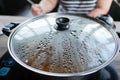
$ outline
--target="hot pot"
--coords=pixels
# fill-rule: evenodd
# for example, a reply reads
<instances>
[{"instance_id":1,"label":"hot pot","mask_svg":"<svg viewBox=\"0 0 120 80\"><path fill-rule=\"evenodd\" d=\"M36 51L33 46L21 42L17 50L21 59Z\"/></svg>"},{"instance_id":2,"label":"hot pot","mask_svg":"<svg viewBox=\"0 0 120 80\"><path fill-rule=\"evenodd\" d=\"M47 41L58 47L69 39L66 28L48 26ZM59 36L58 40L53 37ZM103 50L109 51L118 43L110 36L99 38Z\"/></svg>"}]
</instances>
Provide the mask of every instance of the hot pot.
<instances>
[{"instance_id":1,"label":"hot pot","mask_svg":"<svg viewBox=\"0 0 120 80\"><path fill-rule=\"evenodd\" d=\"M41 16L37 16L29 19L24 22L23 22L16 26L16 27L11 33L8 40L8 49L11 55L15 61L25 68L31 71L41 77L45 77L45 80L49 79L54 80L86 80L86 76L96 72L105 67L113 61L118 52L119 48L118 36L117 35L113 28L112 29L113 25L106 17L107 16L101 17L101 16L94 19L86 16L81 15L77 15L65 13L51 13Z\"/></svg>"}]
</instances>

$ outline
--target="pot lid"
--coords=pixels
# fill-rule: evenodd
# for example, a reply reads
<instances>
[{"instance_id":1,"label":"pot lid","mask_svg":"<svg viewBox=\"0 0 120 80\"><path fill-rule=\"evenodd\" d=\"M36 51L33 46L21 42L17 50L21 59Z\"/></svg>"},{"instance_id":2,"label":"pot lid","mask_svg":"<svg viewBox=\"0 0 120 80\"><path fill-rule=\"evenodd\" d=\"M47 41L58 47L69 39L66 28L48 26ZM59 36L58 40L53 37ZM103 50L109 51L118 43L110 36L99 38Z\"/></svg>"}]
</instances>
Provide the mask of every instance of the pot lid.
<instances>
[{"instance_id":1,"label":"pot lid","mask_svg":"<svg viewBox=\"0 0 120 80\"><path fill-rule=\"evenodd\" d=\"M10 36L9 43L9 50L14 59L19 63L28 67L29 64L30 68L32 65L32 69L35 68L36 72L40 70L41 71L57 73L78 73L87 72L87 73L98 70L110 63L117 52L118 50L118 46L117 37L113 30L106 25L101 23L100 21L92 19L87 17L69 14L59 14L51 13L53 14L49 14L32 18L20 24L13 32Z\"/></svg>"}]
</instances>

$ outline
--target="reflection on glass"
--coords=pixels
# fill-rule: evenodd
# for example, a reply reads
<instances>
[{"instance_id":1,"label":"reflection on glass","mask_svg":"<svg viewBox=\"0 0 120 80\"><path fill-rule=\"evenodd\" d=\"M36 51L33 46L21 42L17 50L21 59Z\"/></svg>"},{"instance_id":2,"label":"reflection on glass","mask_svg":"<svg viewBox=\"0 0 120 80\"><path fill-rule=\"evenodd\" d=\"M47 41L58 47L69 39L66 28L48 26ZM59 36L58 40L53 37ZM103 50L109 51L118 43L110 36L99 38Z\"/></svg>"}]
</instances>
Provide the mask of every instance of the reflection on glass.
<instances>
[{"instance_id":1,"label":"reflection on glass","mask_svg":"<svg viewBox=\"0 0 120 80\"><path fill-rule=\"evenodd\" d=\"M44 18L29 22L25 24L19 29L13 38L12 46L14 47L14 51L18 53L18 56L23 56L27 55L31 56L34 54L35 56L37 52L37 55L39 55L39 51L42 50L46 49L44 48L51 50L51 45L53 52L51 53L53 58L56 55L54 54L61 55L63 58L64 51L68 51L67 53L75 57L75 59L73 60L79 59L78 61L79 61L84 65L79 65L81 66L85 69L87 70L100 65L103 63L104 63L112 56L115 49L115 41L113 36L110 31L109 31L102 25L96 22L86 18L80 17L80 19L76 19L76 17L66 16L69 17L70 17L70 23L71 24L67 25L71 27L68 30L64 31L57 31L54 27L56 26L55 19L57 18L51 16ZM72 61L75 63L78 62L76 61ZM58 16L56 17L60 17L62 16ZM39 59L38 61L40 61ZM65 15L64 16L65 18ZM43 53L44 55L44 52ZM79 57L81 58L78 58Z\"/></svg>"},{"instance_id":2,"label":"reflection on glass","mask_svg":"<svg viewBox=\"0 0 120 80\"><path fill-rule=\"evenodd\" d=\"M56 23L55 22L55 20L54 22L55 18L48 18L46 19L40 19L33 22L31 22L23 26L22 29L19 30L15 36L16 39L20 40L31 37L37 35L47 32L50 32L52 30L53 32L54 29L51 29L55 27L53 25L53 27L51 26ZM54 23L52 24L52 25L50 23ZM47 23L47 24L46 25L46 23Z\"/></svg>"}]
</instances>

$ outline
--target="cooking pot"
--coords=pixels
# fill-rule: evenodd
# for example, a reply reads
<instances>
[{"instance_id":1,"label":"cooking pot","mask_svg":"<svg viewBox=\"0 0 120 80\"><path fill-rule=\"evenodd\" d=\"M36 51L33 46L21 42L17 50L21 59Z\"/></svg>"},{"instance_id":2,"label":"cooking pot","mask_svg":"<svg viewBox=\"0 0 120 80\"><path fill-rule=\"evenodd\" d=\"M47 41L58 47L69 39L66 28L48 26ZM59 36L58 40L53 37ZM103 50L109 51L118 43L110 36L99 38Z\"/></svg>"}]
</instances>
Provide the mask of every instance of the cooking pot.
<instances>
[{"instance_id":1,"label":"cooking pot","mask_svg":"<svg viewBox=\"0 0 120 80\"><path fill-rule=\"evenodd\" d=\"M94 19L87 16L79 15L64 13L51 13L41 16L37 16L29 19L19 24L16 24L16 27L11 33L8 40L8 49L11 55L15 61L25 68L37 74L42 77L49 79L54 80L81 80L86 79L86 76L98 71L106 66L111 63L117 54L119 49L119 44L118 37L115 31L112 27L113 27L113 23L111 23L111 20L106 19L110 16L105 17L107 16L102 17L100 16ZM4 28L2 32L5 32Z\"/></svg>"}]
</instances>

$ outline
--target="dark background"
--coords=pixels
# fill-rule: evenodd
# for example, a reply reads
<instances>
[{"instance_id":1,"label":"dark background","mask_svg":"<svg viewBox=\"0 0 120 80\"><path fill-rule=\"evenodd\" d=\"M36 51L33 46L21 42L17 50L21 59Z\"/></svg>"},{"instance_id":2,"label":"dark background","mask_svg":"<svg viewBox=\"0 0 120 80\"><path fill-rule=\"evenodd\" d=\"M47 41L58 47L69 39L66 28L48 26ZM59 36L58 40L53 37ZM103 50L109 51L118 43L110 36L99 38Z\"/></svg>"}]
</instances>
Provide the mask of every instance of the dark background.
<instances>
[{"instance_id":1,"label":"dark background","mask_svg":"<svg viewBox=\"0 0 120 80\"><path fill-rule=\"evenodd\" d=\"M18 15L18 17L21 13L22 14L22 12L26 10L30 10L31 3L30 5L27 1L28 0L0 0L0 15ZM115 21L120 21L120 4L117 4L114 0L111 7L111 8L109 12L109 13ZM32 0L33 2L38 3L41 1L39 0ZM57 10L57 6L56 8L51 12L56 12ZM22 15L23 17L24 15L25 14Z\"/></svg>"},{"instance_id":2,"label":"dark background","mask_svg":"<svg viewBox=\"0 0 120 80\"><path fill-rule=\"evenodd\" d=\"M27 9L30 8L31 4L28 3L27 0L0 0L0 14L3 15L17 15L26 9L27 6ZM34 1L36 3L37 3L41 0L31 0Z\"/></svg>"}]
</instances>

